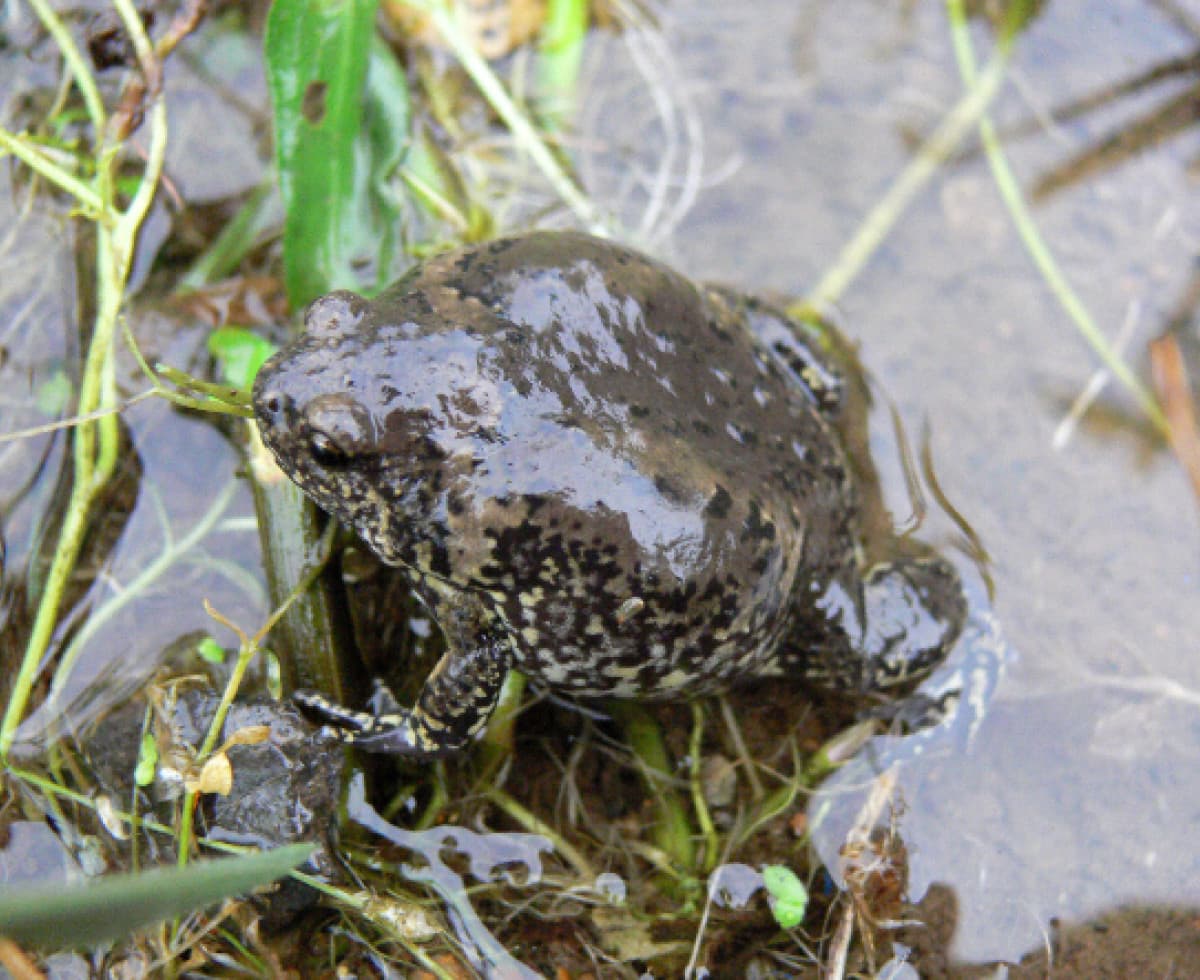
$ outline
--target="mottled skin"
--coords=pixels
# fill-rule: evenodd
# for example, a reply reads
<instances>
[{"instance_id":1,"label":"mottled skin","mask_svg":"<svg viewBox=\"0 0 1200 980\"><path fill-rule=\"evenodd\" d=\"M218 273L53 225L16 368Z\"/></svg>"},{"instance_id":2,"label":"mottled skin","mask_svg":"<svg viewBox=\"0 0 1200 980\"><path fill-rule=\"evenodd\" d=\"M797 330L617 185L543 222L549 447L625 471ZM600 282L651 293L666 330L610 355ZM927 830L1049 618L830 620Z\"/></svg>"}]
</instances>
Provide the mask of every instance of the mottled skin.
<instances>
[{"instance_id":1,"label":"mottled skin","mask_svg":"<svg viewBox=\"0 0 1200 980\"><path fill-rule=\"evenodd\" d=\"M345 291L321 298L308 310L305 335L271 358L259 374L253 395L262 436L285 471L324 509L357 530L384 562L403 567L446 635L447 651L412 709L376 716L352 712L307 694L300 699L344 726L368 749L426 756L458 750L483 726L509 666L568 696L671 698L713 691L750 677L784 676L853 692L870 692L909 680L939 662L958 633L965 613L957 577L940 558L906 559L865 571L858 554L858 497L832 420L840 404L840 380L793 323L753 299L692 283L663 265L616 244L575 233L542 232L444 254L415 269L372 302Z\"/></svg>"}]
</instances>

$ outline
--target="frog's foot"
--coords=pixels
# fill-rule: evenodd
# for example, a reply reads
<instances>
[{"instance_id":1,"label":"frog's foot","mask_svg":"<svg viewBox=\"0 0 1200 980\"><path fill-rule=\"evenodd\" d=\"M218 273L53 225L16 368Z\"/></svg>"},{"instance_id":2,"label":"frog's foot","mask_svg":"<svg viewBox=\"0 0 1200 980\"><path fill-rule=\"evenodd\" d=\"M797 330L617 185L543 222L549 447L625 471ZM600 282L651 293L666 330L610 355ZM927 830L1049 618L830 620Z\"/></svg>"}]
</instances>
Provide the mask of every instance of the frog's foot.
<instances>
[{"instance_id":1,"label":"frog's foot","mask_svg":"<svg viewBox=\"0 0 1200 980\"><path fill-rule=\"evenodd\" d=\"M465 746L470 736L457 738L447 727L423 714L419 709L409 710L401 709L385 714L353 710L312 691L295 691L292 698L304 708L328 723L328 729L339 741L351 744L366 751L426 758L434 758L458 752Z\"/></svg>"},{"instance_id":2,"label":"frog's foot","mask_svg":"<svg viewBox=\"0 0 1200 980\"><path fill-rule=\"evenodd\" d=\"M955 713L960 697L960 690L952 689L935 696L916 692L898 700L875 706L866 712L866 716L881 721L893 736L906 736L938 727Z\"/></svg>"},{"instance_id":3,"label":"frog's foot","mask_svg":"<svg viewBox=\"0 0 1200 980\"><path fill-rule=\"evenodd\" d=\"M455 646L452 641L468 634L468 630L447 630L447 642L452 644L426 681L413 709L399 708L387 688L377 685L372 701L375 712L358 712L333 702L316 693L303 691L293 694L297 702L336 727L338 738L366 751L428 759L459 752L483 729L495 706L510 662L507 646L481 630L469 631L476 641L466 649Z\"/></svg>"},{"instance_id":4,"label":"frog's foot","mask_svg":"<svg viewBox=\"0 0 1200 980\"><path fill-rule=\"evenodd\" d=\"M952 565L942 557L928 557L903 559L873 568L867 577L864 590L866 628L863 646L867 661L866 687L875 690L891 688L923 676L944 659L961 631L966 615L966 602L958 576Z\"/></svg>"}]
</instances>

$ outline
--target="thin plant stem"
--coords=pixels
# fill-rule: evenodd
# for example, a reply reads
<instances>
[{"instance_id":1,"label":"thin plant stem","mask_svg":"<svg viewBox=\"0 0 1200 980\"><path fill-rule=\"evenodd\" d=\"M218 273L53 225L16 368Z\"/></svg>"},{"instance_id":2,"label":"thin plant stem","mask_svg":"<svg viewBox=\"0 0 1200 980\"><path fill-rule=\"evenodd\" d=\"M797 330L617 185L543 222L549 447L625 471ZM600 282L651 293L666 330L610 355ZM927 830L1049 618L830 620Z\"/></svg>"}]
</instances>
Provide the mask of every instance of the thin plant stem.
<instances>
[{"instance_id":1,"label":"thin plant stem","mask_svg":"<svg viewBox=\"0 0 1200 980\"><path fill-rule=\"evenodd\" d=\"M702 753L704 726L704 711L698 699L691 702L693 725L689 746L689 781L693 804L702 837L705 843L703 870L708 873L715 867L719 849L719 837L714 825L704 796L702 777Z\"/></svg>"},{"instance_id":2,"label":"thin plant stem","mask_svg":"<svg viewBox=\"0 0 1200 980\"><path fill-rule=\"evenodd\" d=\"M227 716L251 662L260 649L262 642L295 601L309 588L324 569L332 550L337 531L336 522L330 522L321 539L323 557L309 568L286 598L252 637L248 635L205 602L205 609L211 617L235 633L240 641L238 655L204 739L197 753L197 760L202 763L215 749ZM192 835L193 815L199 794L196 790L187 790L184 795L179 833L179 849L176 861L181 867L188 862Z\"/></svg>"},{"instance_id":3,"label":"thin plant stem","mask_svg":"<svg viewBox=\"0 0 1200 980\"><path fill-rule=\"evenodd\" d=\"M560 197L593 234L608 237L609 230L592 201L582 192L562 167L526 114L518 107L490 67L470 42L454 14L443 0L426 0L412 5L427 11L436 29L451 49L465 71L512 133L518 143L546 178Z\"/></svg>"},{"instance_id":4,"label":"thin plant stem","mask_svg":"<svg viewBox=\"0 0 1200 980\"><path fill-rule=\"evenodd\" d=\"M57 667L47 699L49 703L62 696L69 674L87 642L99 629L129 603L149 589L153 583L207 535L227 509L240 485L239 481L231 479L219 493L207 511L183 538L177 541L168 540L162 552L108 602L93 612L67 648Z\"/></svg>"},{"instance_id":5,"label":"thin plant stem","mask_svg":"<svg viewBox=\"0 0 1200 980\"><path fill-rule=\"evenodd\" d=\"M91 188L49 159L26 140L22 139L17 135L0 127L0 146L27 165L31 169L75 198L92 216L99 218L104 212L104 202Z\"/></svg>"},{"instance_id":6,"label":"thin plant stem","mask_svg":"<svg viewBox=\"0 0 1200 980\"><path fill-rule=\"evenodd\" d=\"M1008 49L1001 47L976 82L960 99L921 147L861 224L853 238L844 246L833 264L803 302L792 306L789 310L794 316L815 308L822 311L836 305L850 284L859 274L912 201L955 150L995 97L1003 80L1008 58Z\"/></svg>"},{"instance_id":7,"label":"thin plant stem","mask_svg":"<svg viewBox=\"0 0 1200 980\"><path fill-rule=\"evenodd\" d=\"M1124 385L1163 437L1170 435L1165 416L1153 395L1139 380L1100 330L1090 312L1069 283L1036 226L1026 204L1018 182L1008 163L993 123L984 111L978 118L980 139L997 187L1029 255L1048 286L1077 329L1112 374ZM972 91L980 84L962 0L947 0L955 56L965 85Z\"/></svg>"},{"instance_id":8,"label":"thin plant stem","mask_svg":"<svg viewBox=\"0 0 1200 980\"><path fill-rule=\"evenodd\" d=\"M166 108L150 43L141 21L128 0L113 0L136 47L147 79L149 144L141 181L125 211L116 208L116 170L121 142L109 143L108 124L90 72L55 15L41 0L30 0L48 30L60 43L62 52L87 103L99 145L94 192L101 204L97 218L97 311L78 395L78 415L86 416L116 404L113 343L138 232L152 200L163 168L167 137ZM0 758L6 759L27 706L41 662L51 642L60 608L85 536L92 507L113 474L118 460L119 432L115 415L102 415L97 421L77 427L73 440L73 479L60 534L26 647L0 727Z\"/></svg>"},{"instance_id":9,"label":"thin plant stem","mask_svg":"<svg viewBox=\"0 0 1200 980\"><path fill-rule=\"evenodd\" d=\"M107 124L107 114L88 63L76 45L69 31L55 12L45 0L28 0L42 24L55 42L82 95L90 120L99 139Z\"/></svg>"}]
</instances>

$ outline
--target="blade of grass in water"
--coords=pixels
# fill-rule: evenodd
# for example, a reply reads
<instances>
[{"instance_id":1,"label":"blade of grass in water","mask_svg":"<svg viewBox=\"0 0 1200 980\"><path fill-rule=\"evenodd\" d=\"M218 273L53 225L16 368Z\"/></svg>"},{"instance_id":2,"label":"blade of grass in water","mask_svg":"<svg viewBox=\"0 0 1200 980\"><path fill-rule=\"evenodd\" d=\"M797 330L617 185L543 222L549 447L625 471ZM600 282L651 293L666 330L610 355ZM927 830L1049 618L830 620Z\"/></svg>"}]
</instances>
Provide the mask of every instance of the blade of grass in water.
<instances>
[{"instance_id":1,"label":"blade of grass in water","mask_svg":"<svg viewBox=\"0 0 1200 980\"><path fill-rule=\"evenodd\" d=\"M1110 371L1129 392L1164 437L1169 433L1165 416L1151 393L1138 379L1109 343L1086 307L1071 287L1039 232L1026 205L1018 183L1008 164L993 124L984 112L978 120L981 141L999 191L1029 254L1051 290L1078 330ZM962 0L947 0L955 53L961 75L969 90L977 89L980 83L970 39ZM1011 36L1001 35L1001 46L1011 42Z\"/></svg>"},{"instance_id":2,"label":"blade of grass in water","mask_svg":"<svg viewBox=\"0 0 1200 980\"><path fill-rule=\"evenodd\" d=\"M912 201L958 146L998 92L1007 66L1008 48L1002 45L984 71L918 150L914 158L892 184L859 227L855 235L843 248L835 261L816 286L803 301L789 307L789 315L802 318L814 310L821 312L836 304L854 279L862 270Z\"/></svg>"},{"instance_id":3,"label":"blade of grass in water","mask_svg":"<svg viewBox=\"0 0 1200 980\"><path fill-rule=\"evenodd\" d=\"M498 78L475 48L444 0L421 0L410 5L428 12L432 22L463 68L512 133L519 146L542 172L556 192L593 234L607 236L610 232L592 201L576 186L526 115L514 102Z\"/></svg>"}]
</instances>

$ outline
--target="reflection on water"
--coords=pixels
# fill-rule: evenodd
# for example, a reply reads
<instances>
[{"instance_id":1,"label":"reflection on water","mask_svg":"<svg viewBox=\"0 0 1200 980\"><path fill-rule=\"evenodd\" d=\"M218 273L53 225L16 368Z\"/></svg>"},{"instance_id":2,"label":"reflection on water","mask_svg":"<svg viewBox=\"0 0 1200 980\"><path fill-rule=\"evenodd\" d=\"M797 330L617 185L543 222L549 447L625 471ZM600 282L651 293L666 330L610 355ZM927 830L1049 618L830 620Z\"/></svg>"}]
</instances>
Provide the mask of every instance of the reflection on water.
<instances>
[{"instance_id":1,"label":"reflection on water","mask_svg":"<svg viewBox=\"0 0 1200 980\"><path fill-rule=\"evenodd\" d=\"M880 739L826 787L821 852L832 869L872 779L900 754L898 830L908 851L910 898L934 905L951 895L955 912L924 931L944 953L922 960L922 974L939 975L950 947L958 962L1017 960L1050 944L1060 965L1089 976L1078 930L1052 924L1093 920L1128 944L1137 923L1181 955L1197 933L1186 911L1114 913L1117 907L1200 903L1200 860L1193 836L1200 819L1200 661L1193 653L1198 620L1195 501L1175 462L1160 450L1149 454L1133 405L1109 385L1065 442L1054 438L1068 409L1096 371L1094 361L1027 259L981 157L968 151L914 206L842 301L842 322L909 422L929 416L940 484L978 532L993 561L996 620L1022 659L1011 664L967 747L927 740L920 755ZM949 48L943 4L780 3L739 14L725 5L677 4L669 28L686 76L705 80L696 96L712 172L736 159L735 177L707 188L677 237L685 266L700 275L802 295L817 279L912 152L906 133L927 134L962 90ZM1012 78L994 109L1000 131L1020 135L1005 148L1027 193L1071 159L1088 163L1033 211L1041 232L1109 338L1125 330L1127 355L1137 369L1148 338L1169 326L1187 355L1196 348L1194 257L1200 244L1200 206L1190 176L1200 135L1195 125L1174 125L1180 100L1193 107L1197 17L1178 5L1124 1L1098 7L1048 4L1017 48ZM894 515L904 517L902 475L881 469ZM1141 944L1141 960L1122 959L1110 941L1110 960L1155 973L1157 948ZM954 538L948 521L932 513L921 537L944 544ZM1090 109L1045 126L1050 109L1086 103ZM1130 126L1138 137L1131 153L1107 153ZM1141 122L1159 116L1170 126L1144 139Z\"/></svg>"}]
</instances>

